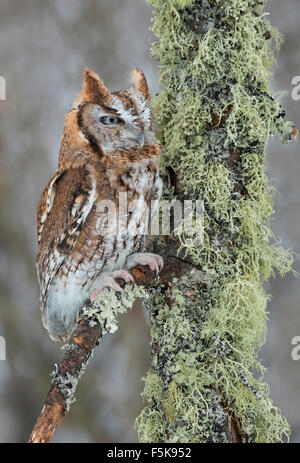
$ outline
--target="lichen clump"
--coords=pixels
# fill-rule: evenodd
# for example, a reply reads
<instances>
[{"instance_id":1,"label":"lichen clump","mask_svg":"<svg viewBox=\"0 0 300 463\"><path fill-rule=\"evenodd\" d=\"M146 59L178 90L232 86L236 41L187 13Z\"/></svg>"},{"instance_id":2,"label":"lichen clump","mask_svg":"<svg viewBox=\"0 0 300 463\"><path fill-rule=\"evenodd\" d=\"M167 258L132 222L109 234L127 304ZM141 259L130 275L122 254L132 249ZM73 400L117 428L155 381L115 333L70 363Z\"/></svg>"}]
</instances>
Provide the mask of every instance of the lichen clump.
<instances>
[{"instance_id":1,"label":"lichen clump","mask_svg":"<svg viewBox=\"0 0 300 463\"><path fill-rule=\"evenodd\" d=\"M161 172L166 174L170 167L181 183L184 197L204 200L204 233L202 246L193 246L181 238L181 250L207 277L207 282L198 280L191 285L189 276L170 285L167 305L165 295L153 294L150 309L150 322L154 349L152 368L145 381L144 397L148 404L136 422L140 440L154 442L227 442L225 410L237 418L245 440L249 442L279 442L289 433L288 424L270 399L267 385L261 380L264 370L256 355L266 336L266 306L268 298L261 284L276 272L283 276L291 268L292 255L280 247L270 230L269 221L273 211L272 190L265 172L265 152L270 135L279 134L285 142L292 140L293 125L284 119L285 114L270 87L270 70L275 61L273 49L282 41L279 33L269 24L263 11L264 2L255 0L149 0L154 8L153 29L159 40L153 47L153 53L160 66L161 90L154 103L163 149Z\"/></svg>"},{"instance_id":2,"label":"lichen clump","mask_svg":"<svg viewBox=\"0 0 300 463\"><path fill-rule=\"evenodd\" d=\"M97 322L101 327L101 338L107 333L114 333L118 328L118 315L127 311L127 310L132 308L133 304L136 299L146 297L147 293L145 289L141 286L127 284L122 292L116 292L108 288L104 289L100 295L94 300L92 304L83 308L82 316L88 319L90 326L94 326Z\"/></svg>"}]
</instances>

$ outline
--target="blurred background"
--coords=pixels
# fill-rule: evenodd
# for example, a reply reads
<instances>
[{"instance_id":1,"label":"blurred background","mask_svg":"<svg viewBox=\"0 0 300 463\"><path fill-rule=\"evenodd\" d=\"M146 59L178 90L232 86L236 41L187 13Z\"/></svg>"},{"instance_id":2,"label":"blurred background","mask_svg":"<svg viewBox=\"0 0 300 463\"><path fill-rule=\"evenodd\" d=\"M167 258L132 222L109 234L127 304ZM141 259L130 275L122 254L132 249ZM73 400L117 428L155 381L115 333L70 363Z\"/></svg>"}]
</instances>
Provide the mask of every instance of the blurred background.
<instances>
[{"instance_id":1,"label":"blurred background","mask_svg":"<svg viewBox=\"0 0 300 463\"><path fill-rule=\"evenodd\" d=\"M150 55L150 44L153 38L149 30L152 8L142 0L26 0L0 0L0 75L5 77L7 86L7 101L0 101L0 335L6 338L6 361L0 361L0 442L23 442L27 440L50 385L50 373L63 354L59 345L51 341L42 325L38 304L38 288L34 264L36 249L35 219L36 207L40 194L56 167L64 116L69 109L81 85L82 66L87 65L100 74L111 90L126 89L130 70L137 65L145 71L153 95L157 90L157 67ZM77 401L54 435L53 442L137 442L137 437L132 424L142 408L141 394L143 387L141 379L149 367L149 336L143 311L136 305L132 311L120 319L120 330L113 336L107 336L97 350L79 385L76 395ZM284 279L272 279L266 289L273 296L269 306L270 317L268 341L260 353L263 363L269 369L266 377L274 403L280 408L293 428L292 442L300 442L300 363L291 359L291 341L294 336L300 336L300 281L291 274ZM299 148L296 144L284 145L274 138L268 148L268 173L279 192L275 199L275 214L272 221L272 229L282 240L283 246L300 253L300 177ZM276 91L288 90L282 101L288 116L300 129L300 101L294 101L291 96L291 78L300 74L299 22L300 18L300 0L271 0L268 5L271 21L285 36L285 41L280 51L272 85ZM294 268L300 272L300 263L298 257Z\"/></svg>"}]
</instances>

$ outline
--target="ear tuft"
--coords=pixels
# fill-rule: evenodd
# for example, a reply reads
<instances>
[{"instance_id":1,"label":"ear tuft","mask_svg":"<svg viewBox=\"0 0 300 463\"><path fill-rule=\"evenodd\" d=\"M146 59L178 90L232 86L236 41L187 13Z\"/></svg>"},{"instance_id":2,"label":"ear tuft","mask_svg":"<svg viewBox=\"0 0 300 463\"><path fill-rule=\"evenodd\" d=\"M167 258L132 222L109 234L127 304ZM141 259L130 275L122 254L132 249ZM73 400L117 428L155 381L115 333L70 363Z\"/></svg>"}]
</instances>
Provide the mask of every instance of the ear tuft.
<instances>
[{"instance_id":1,"label":"ear tuft","mask_svg":"<svg viewBox=\"0 0 300 463\"><path fill-rule=\"evenodd\" d=\"M88 102L96 104L101 104L107 106L109 105L111 97L110 91L106 88L104 84L98 75L86 66L85 66L83 70L82 76L83 80L83 87L81 91L74 102L73 106L77 108L79 104L87 103Z\"/></svg>"},{"instance_id":2,"label":"ear tuft","mask_svg":"<svg viewBox=\"0 0 300 463\"><path fill-rule=\"evenodd\" d=\"M135 89L141 93L147 100L151 100L150 91L144 73L139 69L136 66L131 73L131 83L134 89Z\"/></svg>"},{"instance_id":3,"label":"ear tuft","mask_svg":"<svg viewBox=\"0 0 300 463\"><path fill-rule=\"evenodd\" d=\"M85 65L82 72L82 76L83 82L84 84L88 84L90 80L98 81L102 81L101 80L99 76L99 75L94 72L89 68L86 66Z\"/></svg>"}]
</instances>

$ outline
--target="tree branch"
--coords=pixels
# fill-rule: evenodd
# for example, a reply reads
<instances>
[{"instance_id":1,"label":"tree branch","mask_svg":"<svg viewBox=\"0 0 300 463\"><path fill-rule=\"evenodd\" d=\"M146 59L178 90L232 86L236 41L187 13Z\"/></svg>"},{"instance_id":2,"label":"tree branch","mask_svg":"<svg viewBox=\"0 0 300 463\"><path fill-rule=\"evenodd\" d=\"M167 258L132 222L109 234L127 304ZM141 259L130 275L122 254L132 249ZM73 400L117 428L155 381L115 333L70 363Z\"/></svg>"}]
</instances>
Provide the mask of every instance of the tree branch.
<instances>
[{"instance_id":1,"label":"tree branch","mask_svg":"<svg viewBox=\"0 0 300 463\"><path fill-rule=\"evenodd\" d=\"M65 353L61 362L52 374L53 378L51 386L46 398L40 415L33 429L28 442L31 443L49 443L55 430L69 409L79 380L90 358L94 348L98 345L101 338L108 332L114 332L108 325L106 316L102 317L102 322L96 317L90 315L89 310L91 308L94 315L99 309L89 302L83 310L83 314L73 331L69 341L65 348ZM131 273L135 280L137 286L143 286L148 287L157 284L167 284L174 276L178 277L188 271L192 267L188 263L173 257L165 259L164 267L158 279L154 273L147 267L139 265L132 269ZM125 284L123 280L117 280L121 287L124 288ZM126 288L132 286L127 283ZM103 322L106 327L103 329Z\"/></svg>"},{"instance_id":2,"label":"tree branch","mask_svg":"<svg viewBox=\"0 0 300 463\"><path fill-rule=\"evenodd\" d=\"M149 309L152 351L152 365L146 377L143 395L145 406L137 420L136 427L140 442L281 442L289 432L289 426L271 400L266 386L261 379L264 369L256 357L266 330L266 296L261 284L277 271L281 276L291 269L292 255L274 243L270 226L272 199L265 169L266 145L271 134L281 134L284 143L298 136L293 123L286 121L285 114L268 83L273 60L272 39L278 40L278 33L265 19L263 2L256 0L246 2L231 0L224 2L212 0L150 0L154 13L152 29L158 39L152 50L160 69L160 91L153 106L163 150L160 167L169 180L164 197L181 201L185 209L185 200L201 201L203 205L203 216L193 218L194 235L190 236L190 221L185 213L179 229L184 232L173 236L184 260L190 259L201 272L192 272L152 294L145 302ZM191 237L200 236L203 228L203 242L199 246ZM165 245L167 254L170 249L169 240Z\"/></svg>"}]
</instances>

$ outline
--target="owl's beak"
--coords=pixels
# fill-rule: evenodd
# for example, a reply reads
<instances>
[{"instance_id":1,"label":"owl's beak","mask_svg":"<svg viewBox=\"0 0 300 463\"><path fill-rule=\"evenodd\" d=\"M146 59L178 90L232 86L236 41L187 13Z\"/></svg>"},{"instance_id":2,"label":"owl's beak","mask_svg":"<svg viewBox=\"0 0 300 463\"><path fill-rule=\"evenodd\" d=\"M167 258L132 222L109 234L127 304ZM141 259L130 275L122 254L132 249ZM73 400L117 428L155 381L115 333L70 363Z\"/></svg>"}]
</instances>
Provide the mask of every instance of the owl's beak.
<instances>
[{"instance_id":1,"label":"owl's beak","mask_svg":"<svg viewBox=\"0 0 300 463\"><path fill-rule=\"evenodd\" d=\"M131 130L128 132L127 141L131 143L134 143L135 147L137 144L141 147L143 147L145 142L145 140L143 132L138 131L140 130L134 129L136 130Z\"/></svg>"}]
</instances>

